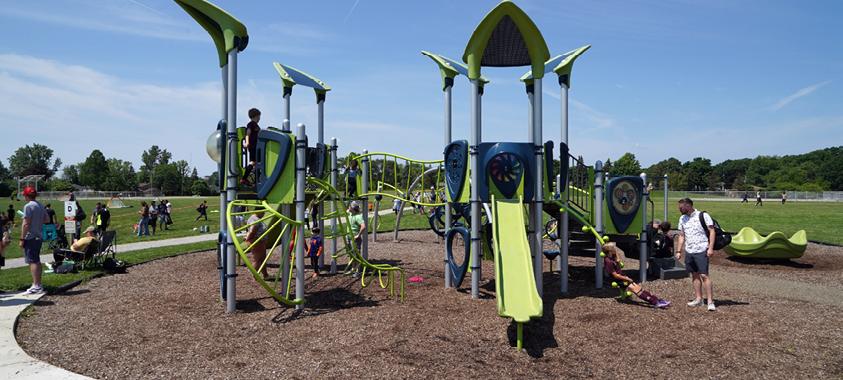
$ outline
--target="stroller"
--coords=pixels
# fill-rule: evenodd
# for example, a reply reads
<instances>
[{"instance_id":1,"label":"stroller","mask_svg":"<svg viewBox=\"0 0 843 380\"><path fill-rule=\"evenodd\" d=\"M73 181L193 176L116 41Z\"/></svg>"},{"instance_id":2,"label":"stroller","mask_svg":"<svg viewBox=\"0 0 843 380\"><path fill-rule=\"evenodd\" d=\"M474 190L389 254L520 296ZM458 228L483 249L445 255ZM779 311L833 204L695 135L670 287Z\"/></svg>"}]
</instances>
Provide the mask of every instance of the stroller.
<instances>
[{"instance_id":1,"label":"stroller","mask_svg":"<svg viewBox=\"0 0 843 380\"><path fill-rule=\"evenodd\" d=\"M42 238L44 243L45 242L49 244L42 244L42 249L52 251L56 249L69 249L69 243L66 237L65 229L64 225L51 224L47 224L42 227L43 234Z\"/></svg>"}]
</instances>

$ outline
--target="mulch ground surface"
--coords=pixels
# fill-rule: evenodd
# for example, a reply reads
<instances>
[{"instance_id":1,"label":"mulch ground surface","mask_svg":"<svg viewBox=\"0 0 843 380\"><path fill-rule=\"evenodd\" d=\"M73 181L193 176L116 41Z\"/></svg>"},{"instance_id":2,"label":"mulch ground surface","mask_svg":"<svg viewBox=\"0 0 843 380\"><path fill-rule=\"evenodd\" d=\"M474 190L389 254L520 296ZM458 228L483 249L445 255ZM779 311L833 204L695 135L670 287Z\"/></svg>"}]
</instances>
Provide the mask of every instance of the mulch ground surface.
<instances>
[{"instance_id":1,"label":"mulch ground surface","mask_svg":"<svg viewBox=\"0 0 843 380\"><path fill-rule=\"evenodd\" d=\"M214 251L183 255L132 267L128 273L96 279L63 293L43 297L29 316L20 317L16 339L31 356L85 376L101 379L255 379L374 378L692 378L817 378L840 379L843 374L843 307L788 297L788 287L808 286L836 294L843 292L843 248L811 245L803 258L784 262L757 263L734 260L718 251L711 265L717 311L684 305L694 297L690 279L645 282L643 287L674 305L657 310L635 297L621 302L617 288L595 289L594 259L570 257L569 293L560 292L559 271L545 259L543 316L524 325L524 350L516 350L516 323L497 315L493 263L483 261L480 299L471 299L469 278L457 289L444 288L443 264L444 246L428 231L400 232L401 242L393 243L388 235L370 246L371 261L399 266L405 270L405 300L373 283L365 289L352 277L326 274L315 278L306 269L306 306L300 312L273 299L255 282L244 266L237 269L237 313L226 313L226 302L219 302L219 275ZM718 283L718 273L757 276L749 286ZM776 297L756 290L786 284ZM626 259L630 276L637 279L636 262ZM424 278L421 282L409 282L410 277Z\"/></svg>"}]
</instances>

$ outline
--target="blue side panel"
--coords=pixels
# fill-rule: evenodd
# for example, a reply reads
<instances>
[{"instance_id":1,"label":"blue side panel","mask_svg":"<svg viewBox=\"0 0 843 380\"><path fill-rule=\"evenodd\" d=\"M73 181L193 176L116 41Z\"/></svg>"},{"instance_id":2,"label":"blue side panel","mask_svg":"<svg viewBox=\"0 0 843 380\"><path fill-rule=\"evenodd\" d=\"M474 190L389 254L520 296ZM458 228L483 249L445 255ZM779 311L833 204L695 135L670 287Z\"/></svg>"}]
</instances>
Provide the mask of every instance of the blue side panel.
<instances>
[{"instance_id":1,"label":"blue side panel","mask_svg":"<svg viewBox=\"0 0 843 380\"><path fill-rule=\"evenodd\" d=\"M454 287L459 287L464 279L467 272L470 260L470 231L463 227L450 228L446 234L448 264L451 270L451 274ZM463 251L464 249L464 259L462 265L456 265L453 253L453 241L457 233L461 234L464 242Z\"/></svg>"},{"instance_id":2,"label":"blue side panel","mask_svg":"<svg viewBox=\"0 0 843 380\"><path fill-rule=\"evenodd\" d=\"M547 174L547 180L545 184L547 191L551 194L553 194L555 190L553 187L553 182L555 181L555 177L553 171L553 148L554 144L552 140L548 140L545 144L544 151L544 161L545 167L544 169Z\"/></svg>"},{"instance_id":3,"label":"blue side panel","mask_svg":"<svg viewBox=\"0 0 843 380\"><path fill-rule=\"evenodd\" d=\"M269 130L261 130L258 134L257 157L256 165L257 169L256 177L258 178L258 182L256 186L258 199L265 199L279 179L287 163L293 145L289 135L285 133ZM266 144L271 141L280 144L280 148L276 163L272 168L270 173L267 173L266 162Z\"/></svg>"},{"instance_id":4,"label":"blue side panel","mask_svg":"<svg viewBox=\"0 0 843 380\"><path fill-rule=\"evenodd\" d=\"M479 164L481 173L478 173L479 181L479 197L482 202L490 202L491 200L489 189L489 177L492 170L492 164L496 156L503 154L507 154L515 156L523 165L524 197L524 202L529 202L533 200L534 190L534 181L533 177L536 173L534 159L533 143L523 143L503 142L497 143L489 142L487 143L481 143L479 147ZM499 190L503 190L499 186Z\"/></svg>"},{"instance_id":5,"label":"blue side panel","mask_svg":"<svg viewBox=\"0 0 843 380\"><path fill-rule=\"evenodd\" d=\"M449 199L455 200L460 198L465 182L465 177L468 172L468 143L465 139L453 142L446 147L444 152L445 160L445 171L446 185L449 195Z\"/></svg>"},{"instance_id":6,"label":"blue side panel","mask_svg":"<svg viewBox=\"0 0 843 380\"><path fill-rule=\"evenodd\" d=\"M617 231L627 231L629 227L635 218L642 203L640 200L643 193L644 180L637 176L624 176L611 179L606 183L606 199L610 216L615 226Z\"/></svg>"}]
</instances>

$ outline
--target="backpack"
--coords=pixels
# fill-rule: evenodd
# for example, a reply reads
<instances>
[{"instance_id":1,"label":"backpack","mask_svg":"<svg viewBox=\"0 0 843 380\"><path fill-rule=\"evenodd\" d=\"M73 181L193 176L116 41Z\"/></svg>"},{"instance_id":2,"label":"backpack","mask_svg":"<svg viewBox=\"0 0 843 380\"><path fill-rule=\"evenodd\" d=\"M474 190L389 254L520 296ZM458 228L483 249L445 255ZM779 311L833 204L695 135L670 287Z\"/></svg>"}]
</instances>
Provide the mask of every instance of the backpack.
<instances>
[{"instance_id":1,"label":"backpack","mask_svg":"<svg viewBox=\"0 0 843 380\"><path fill-rule=\"evenodd\" d=\"M653 251L656 253L664 253L667 248L667 237L661 232L659 232L654 235L653 240Z\"/></svg>"},{"instance_id":2,"label":"backpack","mask_svg":"<svg viewBox=\"0 0 843 380\"><path fill-rule=\"evenodd\" d=\"M84 210L80 207L78 207L77 210L75 220L78 221L82 221L86 220L87 216Z\"/></svg>"},{"instance_id":3,"label":"backpack","mask_svg":"<svg viewBox=\"0 0 843 380\"><path fill-rule=\"evenodd\" d=\"M724 232L719 225L719 224L712 216L713 227L715 231L715 239L713 249L718 250L722 249L731 243L732 238L730 234ZM699 214L700 221L703 228L704 234L708 241L709 235L707 232L707 227L705 223L704 218L705 211L701 211Z\"/></svg>"},{"instance_id":4,"label":"backpack","mask_svg":"<svg viewBox=\"0 0 843 380\"><path fill-rule=\"evenodd\" d=\"M106 258L103 262L103 268L107 271L111 273L126 273L126 266L125 262L120 261L113 258Z\"/></svg>"},{"instance_id":5,"label":"backpack","mask_svg":"<svg viewBox=\"0 0 843 380\"><path fill-rule=\"evenodd\" d=\"M55 268L55 273L60 274L78 273L77 266L76 268L75 264L70 263L66 263L59 266Z\"/></svg>"}]
</instances>

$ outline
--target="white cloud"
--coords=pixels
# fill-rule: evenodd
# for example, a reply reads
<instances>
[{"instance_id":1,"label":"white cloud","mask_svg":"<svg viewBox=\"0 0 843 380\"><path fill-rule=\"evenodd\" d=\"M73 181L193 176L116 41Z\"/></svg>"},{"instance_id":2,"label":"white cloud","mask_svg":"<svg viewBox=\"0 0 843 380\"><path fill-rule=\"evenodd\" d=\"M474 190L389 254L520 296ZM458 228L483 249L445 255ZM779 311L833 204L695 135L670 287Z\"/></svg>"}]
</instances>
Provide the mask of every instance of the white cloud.
<instances>
[{"instance_id":1,"label":"white cloud","mask_svg":"<svg viewBox=\"0 0 843 380\"><path fill-rule=\"evenodd\" d=\"M213 171L212 163L204 152L204 142L215 126L220 114L220 85L216 83L205 83L184 87L163 87L131 82L87 68L32 57L7 54L0 56L0 93L0 122L19 132L10 134L0 142L0 151L11 152L27 144L37 143L49 146L66 165L81 162L95 149L101 150L107 158L116 158L134 163L136 170L140 165L140 154L154 144L173 153L173 159L191 159L203 174Z\"/></svg>"},{"instance_id":2,"label":"white cloud","mask_svg":"<svg viewBox=\"0 0 843 380\"><path fill-rule=\"evenodd\" d=\"M809 94L819 88L833 81L829 80L802 89L791 95L782 99L775 105L771 106L771 110L775 111L786 105L792 101L798 98Z\"/></svg>"}]
</instances>

